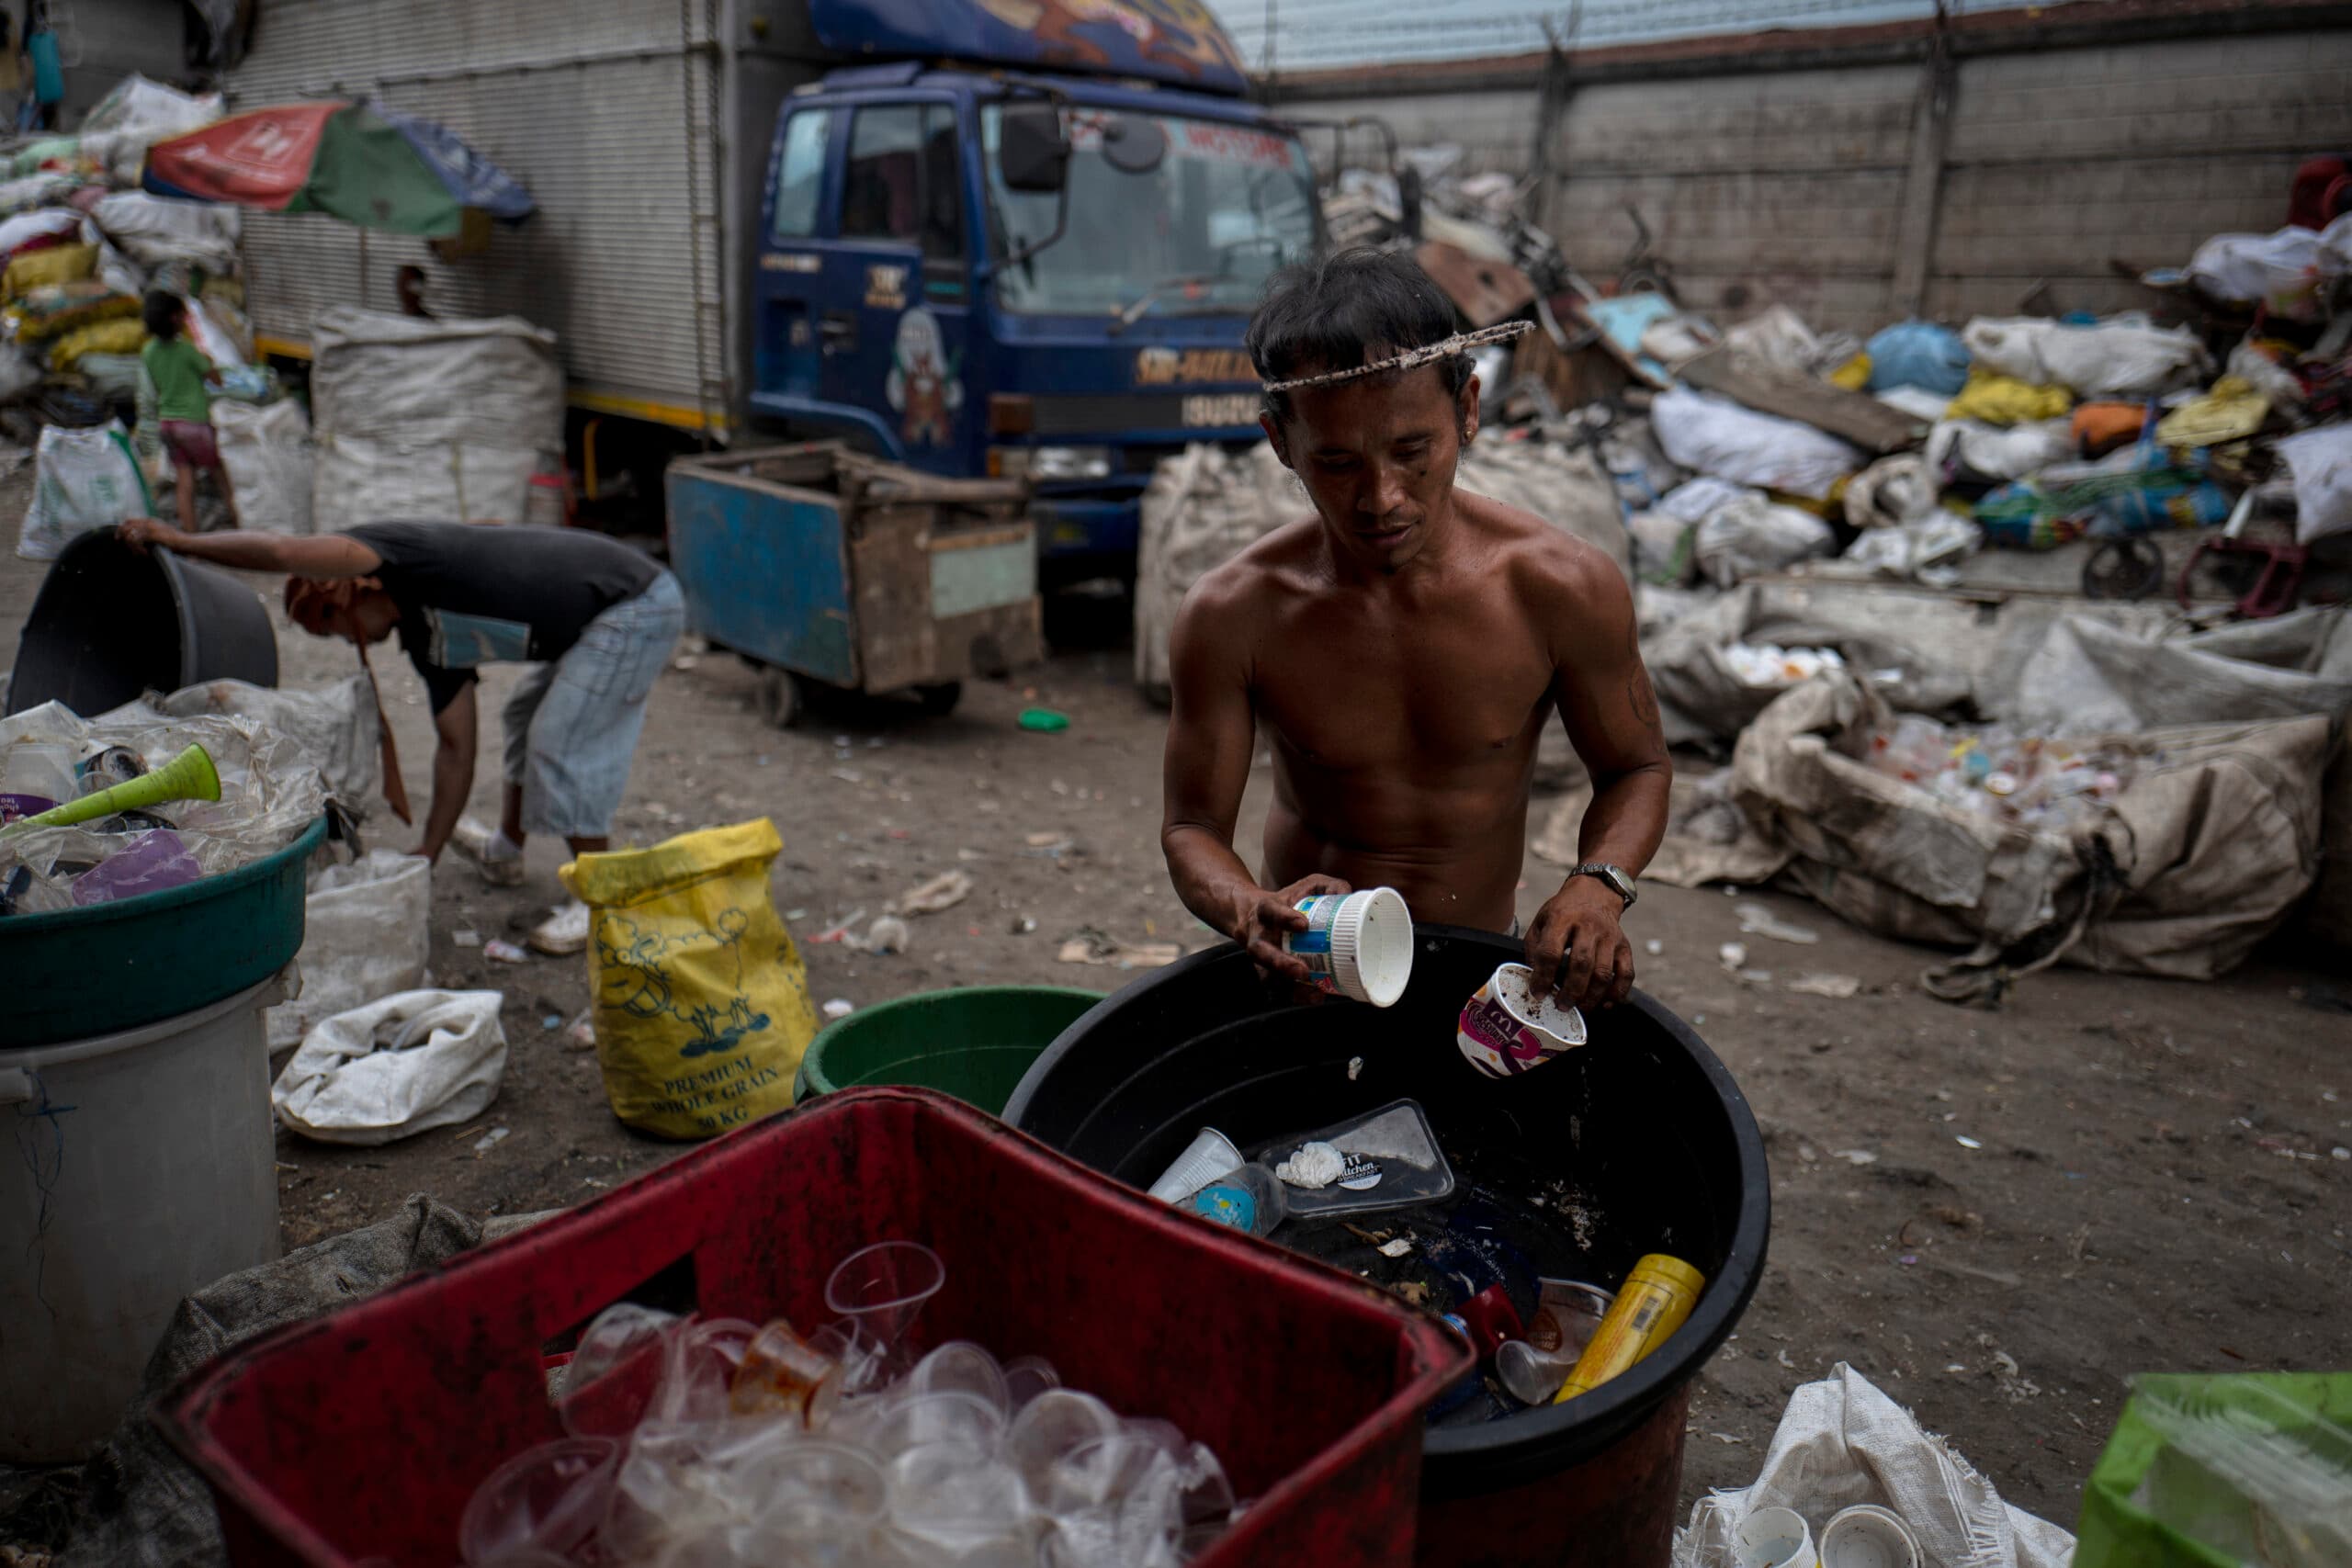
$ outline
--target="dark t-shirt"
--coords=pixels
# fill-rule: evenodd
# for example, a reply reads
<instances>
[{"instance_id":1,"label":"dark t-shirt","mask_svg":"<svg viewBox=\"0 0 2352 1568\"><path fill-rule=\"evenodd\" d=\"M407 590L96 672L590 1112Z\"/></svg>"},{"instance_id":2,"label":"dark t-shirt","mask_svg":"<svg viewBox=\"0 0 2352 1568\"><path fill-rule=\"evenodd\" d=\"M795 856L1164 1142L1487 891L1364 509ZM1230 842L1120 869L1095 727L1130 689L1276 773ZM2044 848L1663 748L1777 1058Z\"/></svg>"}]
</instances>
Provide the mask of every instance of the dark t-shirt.
<instances>
[{"instance_id":1,"label":"dark t-shirt","mask_svg":"<svg viewBox=\"0 0 2352 1568\"><path fill-rule=\"evenodd\" d=\"M631 547L602 534L570 528L403 522L364 525L346 532L382 558L375 574L398 606L400 641L427 687L434 711L438 714L475 678L474 667L494 661L552 661L572 647L588 623L614 604L637 596L657 580L659 565Z\"/></svg>"}]
</instances>

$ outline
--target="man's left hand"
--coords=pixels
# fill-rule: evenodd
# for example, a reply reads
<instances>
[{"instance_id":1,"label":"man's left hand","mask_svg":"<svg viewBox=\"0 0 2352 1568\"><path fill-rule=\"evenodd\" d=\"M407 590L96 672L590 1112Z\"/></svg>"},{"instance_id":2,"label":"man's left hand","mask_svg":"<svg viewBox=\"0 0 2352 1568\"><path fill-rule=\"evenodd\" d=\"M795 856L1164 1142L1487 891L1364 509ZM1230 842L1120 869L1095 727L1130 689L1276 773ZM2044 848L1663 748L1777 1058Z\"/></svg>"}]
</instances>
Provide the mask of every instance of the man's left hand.
<instances>
[{"instance_id":1,"label":"man's left hand","mask_svg":"<svg viewBox=\"0 0 2352 1568\"><path fill-rule=\"evenodd\" d=\"M1623 902L1614 890L1595 876L1572 877L1540 910L1526 937L1526 960L1539 986L1555 988L1562 1002L1581 1008L1607 1007L1625 999L1633 986L1635 971L1630 946L1621 928Z\"/></svg>"}]
</instances>

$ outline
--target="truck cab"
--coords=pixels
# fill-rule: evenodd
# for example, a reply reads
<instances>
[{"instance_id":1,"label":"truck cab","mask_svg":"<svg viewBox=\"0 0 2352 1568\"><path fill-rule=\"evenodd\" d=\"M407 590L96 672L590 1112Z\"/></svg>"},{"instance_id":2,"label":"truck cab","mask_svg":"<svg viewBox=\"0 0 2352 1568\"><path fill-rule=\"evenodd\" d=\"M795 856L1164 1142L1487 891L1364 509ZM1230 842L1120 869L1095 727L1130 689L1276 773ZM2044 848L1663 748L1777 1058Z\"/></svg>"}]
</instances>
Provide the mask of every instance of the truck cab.
<instances>
[{"instance_id":1,"label":"truck cab","mask_svg":"<svg viewBox=\"0 0 2352 1568\"><path fill-rule=\"evenodd\" d=\"M1268 276L1315 251L1321 235L1311 166L1297 135L1233 92L1243 81L1227 45L1215 71L1194 54L1153 53L1137 32L1113 28L1083 39L1118 75L1017 70L937 55L975 51L972 37L945 39L931 58L836 68L786 97L774 126L750 294L751 413L808 434L842 437L890 459L950 477L1025 478L1031 485L1046 581L1132 573L1141 495L1158 461L1193 441L1254 442L1260 399L1241 335ZM819 2L818 22L870 21L890 5ZM1041 28L984 39L991 53L1018 55ZM1130 0L1138 17L1167 6ZM854 52L857 39L826 39Z\"/></svg>"}]
</instances>

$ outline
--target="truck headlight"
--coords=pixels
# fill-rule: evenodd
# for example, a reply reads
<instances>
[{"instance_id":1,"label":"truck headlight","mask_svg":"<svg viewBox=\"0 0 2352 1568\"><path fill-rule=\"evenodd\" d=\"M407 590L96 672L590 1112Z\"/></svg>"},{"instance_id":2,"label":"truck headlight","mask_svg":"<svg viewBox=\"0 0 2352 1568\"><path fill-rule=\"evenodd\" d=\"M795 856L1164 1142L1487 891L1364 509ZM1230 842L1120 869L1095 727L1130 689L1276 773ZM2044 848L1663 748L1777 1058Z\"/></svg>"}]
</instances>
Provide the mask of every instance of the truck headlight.
<instances>
[{"instance_id":1,"label":"truck headlight","mask_svg":"<svg viewBox=\"0 0 2352 1568\"><path fill-rule=\"evenodd\" d=\"M1033 449L1030 455L1029 474L1032 479L1041 481L1099 479L1108 478L1114 470L1113 453L1107 446L1042 446Z\"/></svg>"}]
</instances>

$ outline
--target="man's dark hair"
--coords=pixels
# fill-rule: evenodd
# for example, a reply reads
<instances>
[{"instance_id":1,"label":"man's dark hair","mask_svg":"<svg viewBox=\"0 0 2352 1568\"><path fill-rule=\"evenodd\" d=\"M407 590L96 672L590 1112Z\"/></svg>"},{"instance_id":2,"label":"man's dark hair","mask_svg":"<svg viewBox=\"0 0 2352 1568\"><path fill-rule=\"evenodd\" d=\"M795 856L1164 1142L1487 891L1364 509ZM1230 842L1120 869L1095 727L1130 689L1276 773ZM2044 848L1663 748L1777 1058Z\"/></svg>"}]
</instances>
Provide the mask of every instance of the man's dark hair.
<instances>
[{"instance_id":1,"label":"man's dark hair","mask_svg":"<svg viewBox=\"0 0 2352 1568\"><path fill-rule=\"evenodd\" d=\"M1285 267L1272 277L1245 336L1245 346L1262 381L1274 381L1355 367L1446 339L1456 332L1453 308L1424 271L1407 254L1355 246ZM1459 399L1474 370L1473 360L1465 352L1434 362L1449 393ZM1291 415L1289 394L1266 393L1262 405L1278 425Z\"/></svg>"},{"instance_id":2,"label":"man's dark hair","mask_svg":"<svg viewBox=\"0 0 2352 1568\"><path fill-rule=\"evenodd\" d=\"M186 303L178 295L166 290L153 289L145 293L141 304L142 321L146 331L153 337L168 342L180 337Z\"/></svg>"}]
</instances>

